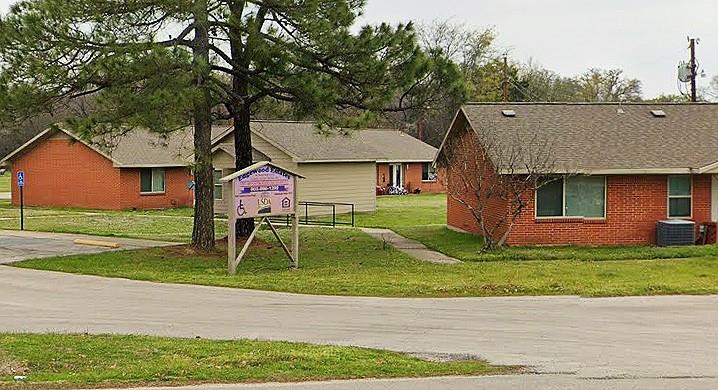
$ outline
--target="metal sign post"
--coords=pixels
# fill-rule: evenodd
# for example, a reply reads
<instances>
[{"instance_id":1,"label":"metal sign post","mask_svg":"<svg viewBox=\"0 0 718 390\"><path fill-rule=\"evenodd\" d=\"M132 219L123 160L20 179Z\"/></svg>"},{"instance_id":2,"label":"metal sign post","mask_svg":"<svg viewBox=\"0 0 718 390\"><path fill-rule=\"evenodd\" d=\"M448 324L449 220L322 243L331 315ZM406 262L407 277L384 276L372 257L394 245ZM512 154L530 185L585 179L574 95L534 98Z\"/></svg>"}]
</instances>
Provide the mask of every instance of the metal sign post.
<instances>
[{"instance_id":1,"label":"metal sign post","mask_svg":"<svg viewBox=\"0 0 718 390\"><path fill-rule=\"evenodd\" d=\"M242 260L262 226L266 223L282 246L290 261L290 267L296 269L299 265L299 217L297 211L298 194L297 189L297 179L302 176L270 162L261 162L221 179L222 183L231 183L233 195L228 215L228 273L236 274L238 265ZM236 220L251 218L261 218L248 238L238 256L236 245ZM287 216L292 215L292 251L284 243L269 217Z\"/></svg>"},{"instance_id":2,"label":"metal sign post","mask_svg":"<svg viewBox=\"0 0 718 390\"><path fill-rule=\"evenodd\" d=\"M25 175L24 171L17 171L17 184L19 189L20 205L20 229L24 231L24 193L25 179Z\"/></svg>"}]
</instances>

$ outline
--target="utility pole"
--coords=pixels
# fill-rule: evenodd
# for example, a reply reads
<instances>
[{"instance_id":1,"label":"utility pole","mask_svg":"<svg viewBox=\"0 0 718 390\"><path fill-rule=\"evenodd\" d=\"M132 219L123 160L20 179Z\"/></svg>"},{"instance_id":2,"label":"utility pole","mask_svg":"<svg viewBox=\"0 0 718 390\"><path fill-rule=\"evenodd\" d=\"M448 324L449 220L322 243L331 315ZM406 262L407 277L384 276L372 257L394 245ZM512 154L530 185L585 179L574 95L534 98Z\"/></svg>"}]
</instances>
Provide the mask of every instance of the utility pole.
<instances>
[{"instance_id":1,"label":"utility pole","mask_svg":"<svg viewBox=\"0 0 718 390\"><path fill-rule=\"evenodd\" d=\"M509 81L508 64L507 55L504 55L503 58L504 71L503 90L503 102L508 102L509 92Z\"/></svg>"},{"instance_id":2,"label":"utility pole","mask_svg":"<svg viewBox=\"0 0 718 390\"><path fill-rule=\"evenodd\" d=\"M696 44L696 38L689 38L690 56L690 65L691 73L690 71L691 93L691 102L697 102L697 88L696 84L697 74L697 69L696 52L695 48Z\"/></svg>"}]
</instances>

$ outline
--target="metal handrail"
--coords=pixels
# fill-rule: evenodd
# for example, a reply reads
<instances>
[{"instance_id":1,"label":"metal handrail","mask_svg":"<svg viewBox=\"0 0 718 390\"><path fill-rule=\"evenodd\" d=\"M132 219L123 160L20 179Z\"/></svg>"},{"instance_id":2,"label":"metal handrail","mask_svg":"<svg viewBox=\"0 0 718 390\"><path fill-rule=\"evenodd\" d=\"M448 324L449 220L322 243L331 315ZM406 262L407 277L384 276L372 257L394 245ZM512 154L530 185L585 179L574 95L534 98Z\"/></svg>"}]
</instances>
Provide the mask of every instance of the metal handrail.
<instances>
[{"instance_id":1,"label":"metal handrail","mask_svg":"<svg viewBox=\"0 0 718 390\"><path fill-rule=\"evenodd\" d=\"M304 207L303 215L300 214L299 222L304 225L327 226L335 227L339 225L355 226L355 206L353 203L333 202L323 202L305 201L298 203L299 207ZM319 219L310 219L309 211L310 207L331 207L332 211L331 214L332 216L331 221L326 221ZM351 222L345 222L337 219L337 206L349 206L351 210L350 212ZM286 223L288 227L290 224L290 217L286 216ZM343 215L343 213L338 215Z\"/></svg>"}]
</instances>

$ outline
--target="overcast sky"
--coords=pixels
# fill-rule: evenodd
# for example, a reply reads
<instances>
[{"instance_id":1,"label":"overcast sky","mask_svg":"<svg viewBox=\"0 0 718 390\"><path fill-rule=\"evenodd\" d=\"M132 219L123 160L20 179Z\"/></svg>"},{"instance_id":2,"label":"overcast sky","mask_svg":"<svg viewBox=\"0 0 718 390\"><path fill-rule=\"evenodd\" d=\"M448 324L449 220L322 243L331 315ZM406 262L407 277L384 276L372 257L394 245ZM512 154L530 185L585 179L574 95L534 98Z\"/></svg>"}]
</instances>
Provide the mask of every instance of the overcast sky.
<instances>
[{"instance_id":1,"label":"overcast sky","mask_svg":"<svg viewBox=\"0 0 718 390\"><path fill-rule=\"evenodd\" d=\"M677 93L676 72L678 61L688 59L687 36L699 37L698 59L707 76L698 83L708 86L710 78L718 73L718 1L711 0L465 0L369 0L363 21L373 23L384 21L395 22L430 22L435 19L447 19L473 27L494 27L499 35L498 44L510 50L512 58L522 61L530 58L546 67L565 75L576 75L591 67L624 69L626 75L643 81L644 95L650 97L663 93Z\"/></svg>"},{"instance_id":2,"label":"overcast sky","mask_svg":"<svg viewBox=\"0 0 718 390\"><path fill-rule=\"evenodd\" d=\"M648 98L661 93L677 93L676 70L679 61L688 57L686 36L699 37L698 56L701 67L708 76L699 83L707 86L711 77L718 74L718 1L711 0L369 0L362 23L417 21L427 23L436 19L443 20L448 19L474 28L494 27L499 35L498 44L510 50L510 55L516 60L525 61L530 58L544 66L565 75L577 75L591 67L624 69L626 75L643 80L644 94ZM14 0L0 0L0 7L4 12Z\"/></svg>"}]
</instances>

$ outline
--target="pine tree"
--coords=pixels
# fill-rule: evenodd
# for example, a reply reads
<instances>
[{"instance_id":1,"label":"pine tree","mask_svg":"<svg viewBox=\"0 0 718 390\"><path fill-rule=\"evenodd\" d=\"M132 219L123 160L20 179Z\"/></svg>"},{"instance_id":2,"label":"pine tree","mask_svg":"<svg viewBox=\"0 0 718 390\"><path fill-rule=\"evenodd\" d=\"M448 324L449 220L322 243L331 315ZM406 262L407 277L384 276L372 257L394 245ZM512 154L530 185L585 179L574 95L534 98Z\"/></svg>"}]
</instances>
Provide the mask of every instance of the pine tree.
<instances>
[{"instance_id":1,"label":"pine tree","mask_svg":"<svg viewBox=\"0 0 718 390\"><path fill-rule=\"evenodd\" d=\"M82 96L93 95L93 110L72 124L82 133L91 136L101 132L120 133L133 126L143 126L160 133L172 132L192 121L195 127L195 167L197 206L193 244L198 247L209 247L203 226L211 226L212 192L209 140L210 119L231 119L234 123L236 170L252 164L250 121L255 111L266 101L287 103L296 117L309 117L329 126L359 126L367 123L381 113L421 109L439 95L459 91L457 68L438 53L424 53L418 48L412 25L365 26L354 32L356 21L366 2L359 0L26 0L13 7L0 26L0 53L5 63L0 79L0 113L7 119L25 116ZM245 236L251 228L251 221L238 227L238 233ZM222 105L226 110L214 110L209 118L210 108Z\"/></svg>"}]
</instances>

